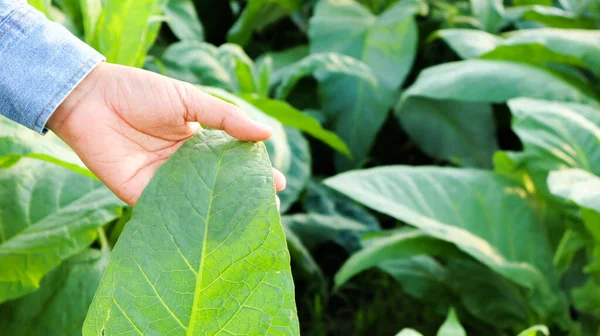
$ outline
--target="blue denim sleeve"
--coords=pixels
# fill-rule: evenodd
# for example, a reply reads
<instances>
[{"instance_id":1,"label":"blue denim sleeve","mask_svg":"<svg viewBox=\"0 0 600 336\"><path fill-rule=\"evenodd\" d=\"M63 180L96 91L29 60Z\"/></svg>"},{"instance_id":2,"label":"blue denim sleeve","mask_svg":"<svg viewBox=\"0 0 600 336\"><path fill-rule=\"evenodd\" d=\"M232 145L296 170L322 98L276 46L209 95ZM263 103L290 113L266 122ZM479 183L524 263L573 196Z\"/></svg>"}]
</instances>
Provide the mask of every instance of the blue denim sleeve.
<instances>
[{"instance_id":1,"label":"blue denim sleeve","mask_svg":"<svg viewBox=\"0 0 600 336\"><path fill-rule=\"evenodd\" d=\"M99 63L104 60L103 56L80 40L59 24L47 20L45 16L22 0L0 0L0 114L42 134L46 132L46 122L54 111L85 76Z\"/></svg>"}]
</instances>

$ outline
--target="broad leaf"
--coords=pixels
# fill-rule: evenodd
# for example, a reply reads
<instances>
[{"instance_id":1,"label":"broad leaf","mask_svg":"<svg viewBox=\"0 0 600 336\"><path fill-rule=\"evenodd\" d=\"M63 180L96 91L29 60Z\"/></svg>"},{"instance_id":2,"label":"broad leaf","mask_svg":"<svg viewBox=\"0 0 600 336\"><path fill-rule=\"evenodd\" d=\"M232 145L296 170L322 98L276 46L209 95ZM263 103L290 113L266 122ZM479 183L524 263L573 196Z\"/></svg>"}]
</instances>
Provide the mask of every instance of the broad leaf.
<instances>
[{"instance_id":1,"label":"broad leaf","mask_svg":"<svg viewBox=\"0 0 600 336\"><path fill-rule=\"evenodd\" d=\"M451 308L445 321L437 332L437 336L466 336L466 332L460 323L454 309Z\"/></svg>"},{"instance_id":2,"label":"broad leaf","mask_svg":"<svg viewBox=\"0 0 600 336\"><path fill-rule=\"evenodd\" d=\"M204 41L204 30L196 11L194 4L192 0L167 0L167 5L164 9L168 25L176 36L181 40Z\"/></svg>"},{"instance_id":3,"label":"broad leaf","mask_svg":"<svg viewBox=\"0 0 600 336\"><path fill-rule=\"evenodd\" d=\"M351 256L344 264L336 274L335 279L335 283L337 287L342 285L355 275L365 270L379 265L388 261L408 259L420 255L456 255L457 253L452 245L439 240L419 230L414 230L402 230L394 234L373 240L367 246Z\"/></svg>"},{"instance_id":4,"label":"broad leaf","mask_svg":"<svg viewBox=\"0 0 600 336\"><path fill-rule=\"evenodd\" d=\"M218 55L218 49L211 44L188 40L172 44L167 48L162 56L162 60L166 67L168 76L188 82L208 86L218 87L230 91L234 91L235 87L233 75L219 62Z\"/></svg>"},{"instance_id":5,"label":"broad leaf","mask_svg":"<svg viewBox=\"0 0 600 336\"><path fill-rule=\"evenodd\" d=\"M471 59L463 61L447 63L428 68L421 73L414 84L405 92L402 99L406 100L414 96L425 97L440 100L455 100L473 102L503 103L513 98L522 97L538 98L552 100L599 104L596 98L588 91L572 83L553 73L541 68L515 62Z\"/></svg>"},{"instance_id":6,"label":"broad leaf","mask_svg":"<svg viewBox=\"0 0 600 336\"><path fill-rule=\"evenodd\" d=\"M362 62L352 57L330 52L311 54L299 62L283 68L274 73L272 82L277 86L275 95L278 99L285 100L298 81L304 77L312 74L319 81L325 81L335 75L344 75L356 77L368 82L375 87L378 85L377 79L369 66Z\"/></svg>"},{"instance_id":7,"label":"broad leaf","mask_svg":"<svg viewBox=\"0 0 600 336\"><path fill-rule=\"evenodd\" d=\"M38 159L59 165L86 176L96 178L85 166L73 151L53 133L49 133L43 136L3 117L0 117L0 168L4 168L9 167L15 164L23 157Z\"/></svg>"},{"instance_id":8,"label":"broad leaf","mask_svg":"<svg viewBox=\"0 0 600 336\"><path fill-rule=\"evenodd\" d=\"M197 134L184 143L157 172L135 206L131 219L113 250L110 262L84 324L84 335L114 334L119 333L184 335L244 334L249 335L284 334L299 335L289 257L276 205L271 166L264 144L258 143L245 143L234 140L222 131L205 131Z\"/></svg>"},{"instance_id":9,"label":"broad leaf","mask_svg":"<svg viewBox=\"0 0 600 336\"><path fill-rule=\"evenodd\" d=\"M543 314L552 312L563 314L560 293L550 293L550 288L557 288L557 275L552 265L552 258L549 243L545 237L545 232L525 197L525 192L508 180L492 173L477 170L425 167L414 168L402 166L392 166L345 173L326 180L326 184L361 203L380 212L417 227L432 237L455 244L458 248L507 278L523 286L537 289L535 296L542 302L536 309Z\"/></svg>"},{"instance_id":10,"label":"broad leaf","mask_svg":"<svg viewBox=\"0 0 600 336\"><path fill-rule=\"evenodd\" d=\"M5 335L19 335L40 336L53 335L74 336L81 335L81 330L87 311L97 289L108 262L108 255L98 250L88 249L81 253L68 259L56 269L48 274L40 283L40 289L33 293L17 300L7 302L0 306L0 328Z\"/></svg>"},{"instance_id":11,"label":"broad leaf","mask_svg":"<svg viewBox=\"0 0 600 336\"><path fill-rule=\"evenodd\" d=\"M499 148L495 136L496 132L491 105L486 103L478 103L447 100L437 100L419 97L414 97L398 105L395 109L400 116L403 129L407 131L424 152L433 156L448 160L458 165L491 168L493 155Z\"/></svg>"},{"instance_id":12,"label":"broad leaf","mask_svg":"<svg viewBox=\"0 0 600 336\"><path fill-rule=\"evenodd\" d=\"M519 136L524 148L523 152L513 153L508 153L508 157L513 161L514 170L524 169L531 177L537 189L548 195L547 184L547 176L551 171L567 168L580 168L596 174L600 174L600 116L599 109L587 105L568 103L553 102L529 99L515 99L508 102L513 116L512 127L515 133ZM503 172L511 170L508 166Z\"/></svg>"},{"instance_id":13,"label":"broad leaf","mask_svg":"<svg viewBox=\"0 0 600 336\"><path fill-rule=\"evenodd\" d=\"M493 118L490 108L480 103L502 103L516 97L533 97L557 100L584 102L598 104L597 100L584 89L550 72L530 65L506 61L497 61L472 59L464 61L448 63L428 68L421 73L414 84L404 93L395 109L397 118L404 129L426 152L434 156L470 165L477 164L488 168L492 151L497 148L495 138L483 134L494 130ZM424 133L430 126L430 120L434 120L435 132ZM457 101L461 103L454 103L449 101Z\"/></svg>"},{"instance_id":14,"label":"broad leaf","mask_svg":"<svg viewBox=\"0 0 600 336\"><path fill-rule=\"evenodd\" d=\"M318 139L337 151L346 155L351 155L345 143L334 133L322 128L318 121L311 117L299 111L287 103L283 101L264 98L260 98L255 95L241 95L244 99L266 114L276 119L284 125L294 127L309 134Z\"/></svg>"},{"instance_id":15,"label":"broad leaf","mask_svg":"<svg viewBox=\"0 0 600 336\"><path fill-rule=\"evenodd\" d=\"M356 58L371 67L380 84L378 88L368 82L358 78L336 76L320 83L320 92L323 109L333 120L333 128L347 144L353 156L353 160L337 155L336 160L336 168L345 170L359 166L365 161L375 138L384 121L393 102L393 92L399 88L410 70L416 53L418 32L413 16L420 8L418 1L404 0L398 2L377 17L366 8L354 1L323 0L317 4L314 16L310 19L309 34L311 53L336 52Z\"/></svg>"},{"instance_id":16,"label":"broad leaf","mask_svg":"<svg viewBox=\"0 0 600 336\"><path fill-rule=\"evenodd\" d=\"M0 302L20 297L37 289L41 279L63 261L84 249L96 239L97 228L117 217L122 204L110 191L97 181L57 166L35 160L22 160L11 169L0 169L0 266Z\"/></svg>"},{"instance_id":17,"label":"broad leaf","mask_svg":"<svg viewBox=\"0 0 600 336\"><path fill-rule=\"evenodd\" d=\"M587 208L600 212L600 178L592 174L585 170L573 168L575 169L568 169L551 172L548 178L548 183L549 191L555 195L572 201L578 205Z\"/></svg>"},{"instance_id":18,"label":"broad leaf","mask_svg":"<svg viewBox=\"0 0 600 336\"><path fill-rule=\"evenodd\" d=\"M565 29L531 29L515 31L500 37L476 30L456 29L440 30L435 34L443 38L462 58L473 58L478 57L486 59L499 59L542 64L552 62L569 64L584 67L592 71L596 74L600 74L600 61L597 56L600 52L600 46L598 42L600 38L600 31Z\"/></svg>"}]
</instances>

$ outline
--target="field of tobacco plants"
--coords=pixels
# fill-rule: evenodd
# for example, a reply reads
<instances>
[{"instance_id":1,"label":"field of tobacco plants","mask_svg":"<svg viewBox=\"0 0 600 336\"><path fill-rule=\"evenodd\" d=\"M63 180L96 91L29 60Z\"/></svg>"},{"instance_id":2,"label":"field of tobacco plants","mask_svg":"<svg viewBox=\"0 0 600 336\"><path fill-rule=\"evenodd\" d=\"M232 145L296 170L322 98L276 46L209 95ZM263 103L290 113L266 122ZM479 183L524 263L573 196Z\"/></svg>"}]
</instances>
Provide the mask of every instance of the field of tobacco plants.
<instances>
[{"instance_id":1,"label":"field of tobacco plants","mask_svg":"<svg viewBox=\"0 0 600 336\"><path fill-rule=\"evenodd\" d=\"M217 130L203 129L187 141L157 172L133 209L121 202L85 166L68 146L52 133L42 136L4 119L0 119L0 336L111 335L388 335L392 336L541 335L600 336L600 3L596 0L199 0L29 0L31 4L106 56L108 62L142 68L194 84L207 92L240 107L248 116L273 128L273 137L264 143L242 143ZM278 168L288 178L278 213L271 166Z\"/></svg>"}]
</instances>

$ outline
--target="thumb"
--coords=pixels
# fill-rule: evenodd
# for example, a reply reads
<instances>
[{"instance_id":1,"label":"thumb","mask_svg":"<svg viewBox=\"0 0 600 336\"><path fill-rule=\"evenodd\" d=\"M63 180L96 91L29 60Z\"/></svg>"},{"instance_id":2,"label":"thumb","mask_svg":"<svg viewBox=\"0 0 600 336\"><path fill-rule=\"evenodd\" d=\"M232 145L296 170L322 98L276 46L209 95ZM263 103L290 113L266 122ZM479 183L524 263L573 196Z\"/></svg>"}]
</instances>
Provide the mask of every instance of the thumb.
<instances>
[{"instance_id":1,"label":"thumb","mask_svg":"<svg viewBox=\"0 0 600 336\"><path fill-rule=\"evenodd\" d=\"M184 120L188 122L197 122L212 128L223 130L231 136L243 141L258 141L267 140L272 135L272 131L269 127L251 119L238 107L204 92L198 88L190 84L177 81L176 85L182 102L185 108Z\"/></svg>"}]
</instances>

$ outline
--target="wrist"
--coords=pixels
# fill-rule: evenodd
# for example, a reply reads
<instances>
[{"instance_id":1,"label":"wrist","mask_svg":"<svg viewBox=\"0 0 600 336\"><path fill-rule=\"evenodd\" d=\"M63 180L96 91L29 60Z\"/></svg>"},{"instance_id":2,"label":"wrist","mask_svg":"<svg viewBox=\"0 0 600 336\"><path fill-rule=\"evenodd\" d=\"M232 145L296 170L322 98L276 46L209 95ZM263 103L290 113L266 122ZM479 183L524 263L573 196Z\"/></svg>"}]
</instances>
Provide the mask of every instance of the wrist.
<instances>
[{"instance_id":1,"label":"wrist","mask_svg":"<svg viewBox=\"0 0 600 336\"><path fill-rule=\"evenodd\" d=\"M57 108L48 120L46 124L46 127L58 135L69 127L65 127L70 116L81 104L81 103L87 99L89 95L97 89L103 75L106 71L107 64L105 62L101 62L88 73L84 78L73 90Z\"/></svg>"}]
</instances>

